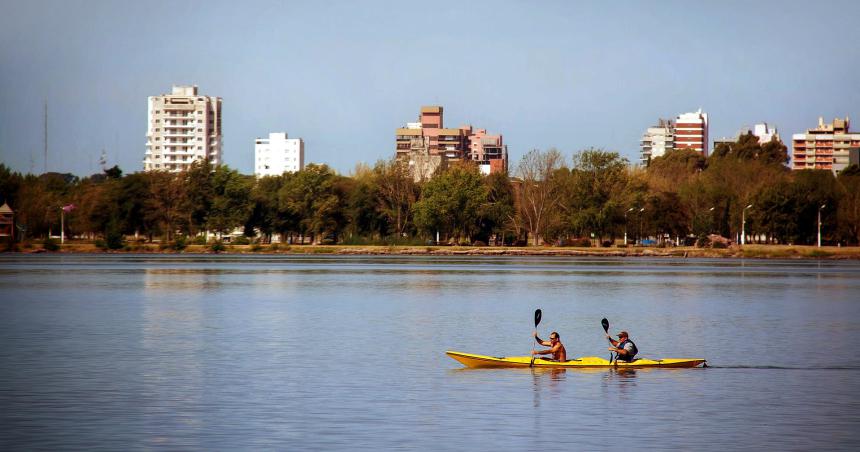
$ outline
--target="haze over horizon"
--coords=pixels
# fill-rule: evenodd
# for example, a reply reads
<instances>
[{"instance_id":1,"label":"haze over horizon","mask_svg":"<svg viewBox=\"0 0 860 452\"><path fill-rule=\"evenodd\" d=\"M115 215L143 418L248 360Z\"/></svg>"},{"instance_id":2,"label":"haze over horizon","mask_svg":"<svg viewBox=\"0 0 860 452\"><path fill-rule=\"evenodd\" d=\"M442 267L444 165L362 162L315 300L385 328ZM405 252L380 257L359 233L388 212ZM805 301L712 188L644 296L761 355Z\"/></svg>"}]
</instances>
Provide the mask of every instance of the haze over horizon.
<instances>
[{"instance_id":1,"label":"haze over horizon","mask_svg":"<svg viewBox=\"0 0 860 452\"><path fill-rule=\"evenodd\" d=\"M724 2L708 5L677 1L643 2L441 2L438 8L395 2L206 2L0 1L0 161L18 172L43 172L43 107L49 103L49 170L84 176L99 171L98 159L104 148L110 166L117 164L126 172L141 171L145 146L147 97L170 92L172 84L198 84L201 94L223 97L223 162L245 174L253 174L254 138L280 131L305 139L306 162L325 163L346 175L357 165L394 157L394 129L416 119L421 105L443 105L446 126L468 124L502 134L509 147L511 170L529 149L556 147L566 155L593 146L615 151L636 163L642 132L658 120L701 108L710 115L710 141L761 121L776 126L784 140L817 124L818 119L860 115L860 52L854 47L860 40L860 2Z\"/></svg>"}]
</instances>

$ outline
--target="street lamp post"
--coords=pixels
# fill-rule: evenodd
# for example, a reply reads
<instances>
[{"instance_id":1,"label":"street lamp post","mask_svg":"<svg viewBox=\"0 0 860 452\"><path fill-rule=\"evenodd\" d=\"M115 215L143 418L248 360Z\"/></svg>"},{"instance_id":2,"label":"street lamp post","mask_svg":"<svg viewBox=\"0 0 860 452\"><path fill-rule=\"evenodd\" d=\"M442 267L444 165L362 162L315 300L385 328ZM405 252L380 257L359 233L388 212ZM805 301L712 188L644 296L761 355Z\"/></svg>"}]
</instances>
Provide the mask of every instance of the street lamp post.
<instances>
[{"instance_id":1,"label":"street lamp post","mask_svg":"<svg viewBox=\"0 0 860 452\"><path fill-rule=\"evenodd\" d=\"M628 224L627 219L628 213L636 209L632 207L627 210L626 210L624 214L625 222L624 239L624 243L625 247L627 246L628 242Z\"/></svg>"},{"instance_id":2,"label":"street lamp post","mask_svg":"<svg viewBox=\"0 0 860 452\"><path fill-rule=\"evenodd\" d=\"M753 206L752 204L748 204L742 211L742 222L741 241L741 245L745 245L745 211Z\"/></svg>"},{"instance_id":3,"label":"street lamp post","mask_svg":"<svg viewBox=\"0 0 860 452\"><path fill-rule=\"evenodd\" d=\"M709 235L712 234L713 224L713 212L715 209L715 207L712 207L707 210L709 211L708 220L707 231Z\"/></svg>"},{"instance_id":4,"label":"street lamp post","mask_svg":"<svg viewBox=\"0 0 860 452\"><path fill-rule=\"evenodd\" d=\"M818 221L817 242L817 247L821 248L821 212L826 206L826 204L824 204L819 207L818 212Z\"/></svg>"},{"instance_id":5,"label":"street lamp post","mask_svg":"<svg viewBox=\"0 0 860 452\"><path fill-rule=\"evenodd\" d=\"M641 244L642 238L641 239L642 229L642 212L644 212L645 208L646 207L642 207L638 212L639 212L639 232L638 232L640 244Z\"/></svg>"}]
</instances>

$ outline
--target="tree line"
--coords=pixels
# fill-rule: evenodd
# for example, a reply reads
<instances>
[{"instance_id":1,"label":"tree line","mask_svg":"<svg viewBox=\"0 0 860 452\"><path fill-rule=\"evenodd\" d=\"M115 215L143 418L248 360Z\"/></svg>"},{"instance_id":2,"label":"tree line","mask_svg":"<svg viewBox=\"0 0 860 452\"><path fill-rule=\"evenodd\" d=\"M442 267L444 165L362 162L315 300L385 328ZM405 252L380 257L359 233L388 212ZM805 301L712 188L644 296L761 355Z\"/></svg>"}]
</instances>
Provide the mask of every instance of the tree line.
<instances>
[{"instance_id":1,"label":"tree line","mask_svg":"<svg viewBox=\"0 0 860 452\"><path fill-rule=\"evenodd\" d=\"M790 171L786 147L779 140L761 144L753 134L745 134L734 143L721 143L707 159L693 150L675 150L653 159L647 167L633 166L618 153L594 148L576 152L569 161L556 149L530 151L509 174L481 175L477 167L467 162L451 165L425 181L414 181L407 165L395 160L378 162L373 166L359 165L350 176L340 175L326 165L311 164L299 172L260 178L240 174L234 169L202 162L181 173L153 172L124 174L117 166L83 179L69 174L20 175L0 163L0 196L16 213L20 236L27 240L59 233L61 206L76 206L64 216L65 234L70 237L167 242L210 234L220 237L241 229L244 236L264 243L276 236L291 243L420 244L438 240L445 243L606 245L654 240L658 244L678 241L706 243L712 233L735 240L743 228L750 242L812 244L816 241L819 212L825 242L855 245L860 241L860 169L855 165L835 176L827 170Z\"/></svg>"}]
</instances>

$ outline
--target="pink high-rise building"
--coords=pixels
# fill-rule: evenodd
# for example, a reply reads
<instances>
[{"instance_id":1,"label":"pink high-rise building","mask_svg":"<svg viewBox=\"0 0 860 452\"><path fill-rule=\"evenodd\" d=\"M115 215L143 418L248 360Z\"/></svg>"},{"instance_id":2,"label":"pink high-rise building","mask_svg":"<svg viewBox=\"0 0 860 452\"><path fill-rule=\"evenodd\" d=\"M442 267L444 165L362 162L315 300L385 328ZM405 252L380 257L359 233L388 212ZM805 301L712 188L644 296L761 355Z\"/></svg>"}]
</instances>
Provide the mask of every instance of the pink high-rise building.
<instances>
[{"instance_id":1,"label":"pink high-rise building","mask_svg":"<svg viewBox=\"0 0 860 452\"><path fill-rule=\"evenodd\" d=\"M457 128L445 128L443 120L443 106L423 106L417 122L407 123L405 127L396 129L396 157L409 163L415 173L416 179L427 179L439 168L451 162L465 159L475 161L484 174L507 171L507 147L503 143L502 135L489 135L485 129L474 129L468 125Z\"/></svg>"},{"instance_id":2,"label":"pink high-rise building","mask_svg":"<svg viewBox=\"0 0 860 452\"><path fill-rule=\"evenodd\" d=\"M479 164L482 174L488 174L507 171L507 146L503 144L503 138L501 134L497 135L489 135L485 129L477 129L468 136L469 148L469 158Z\"/></svg>"}]
</instances>

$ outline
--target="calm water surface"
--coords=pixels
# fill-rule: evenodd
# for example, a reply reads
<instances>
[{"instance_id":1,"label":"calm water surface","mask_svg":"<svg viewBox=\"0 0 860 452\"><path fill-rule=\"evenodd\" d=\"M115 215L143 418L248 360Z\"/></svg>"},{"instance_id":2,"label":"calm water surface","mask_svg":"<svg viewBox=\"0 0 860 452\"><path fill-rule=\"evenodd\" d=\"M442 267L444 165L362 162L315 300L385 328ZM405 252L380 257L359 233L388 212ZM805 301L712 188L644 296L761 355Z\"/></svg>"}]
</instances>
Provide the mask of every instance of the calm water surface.
<instances>
[{"instance_id":1,"label":"calm water surface","mask_svg":"<svg viewBox=\"0 0 860 452\"><path fill-rule=\"evenodd\" d=\"M860 436L860 352L860 262L638 259L445 257L0 255L0 449L207 450L264 449L295 450L618 450L634 448L728 450L855 449ZM449 349L500 356L528 354L531 349L532 312L543 308L542 337L557 329L571 356L609 356L599 319L608 317L614 330L628 329L644 357L705 357L713 368L620 372L608 370L466 370L443 353Z\"/></svg>"}]
</instances>

